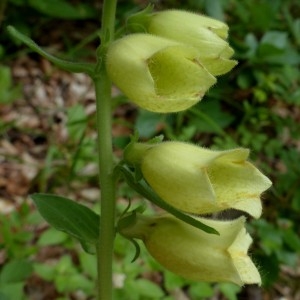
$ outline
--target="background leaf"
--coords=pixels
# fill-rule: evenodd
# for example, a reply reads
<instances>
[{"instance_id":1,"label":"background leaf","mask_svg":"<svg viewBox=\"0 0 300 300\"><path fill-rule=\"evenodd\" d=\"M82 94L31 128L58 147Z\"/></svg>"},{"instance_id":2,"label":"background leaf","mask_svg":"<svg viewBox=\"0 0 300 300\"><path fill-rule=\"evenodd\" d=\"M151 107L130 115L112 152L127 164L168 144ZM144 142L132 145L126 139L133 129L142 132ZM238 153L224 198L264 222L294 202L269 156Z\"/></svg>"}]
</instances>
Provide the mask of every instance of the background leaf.
<instances>
[{"instance_id":1,"label":"background leaf","mask_svg":"<svg viewBox=\"0 0 300 300\"><path fill-rule=\"evenodd\" d=\"M0 276L0 285L3 286L12 283L16 283L20 282L24 280L31 274L32 270L32 264L28 261L24 259L19 259L21 260L14 260L8 263L2 268Z\"/></svg>"},{"instance_id":2,"label":"background leaf","mask_svg":"<svg viewBox=\"0 0 300 300\"><path fill-rule=\"evenodd\" d=\"M84 3L80 3L76 5L71 5L68 1L62 0L41 1L39 0L29 0L29 5L37 10L42 13L49 16L64 19L71 19L71 20L92 18L96 17L97 13L92 7Z\"/></svg>"}]
</instances>

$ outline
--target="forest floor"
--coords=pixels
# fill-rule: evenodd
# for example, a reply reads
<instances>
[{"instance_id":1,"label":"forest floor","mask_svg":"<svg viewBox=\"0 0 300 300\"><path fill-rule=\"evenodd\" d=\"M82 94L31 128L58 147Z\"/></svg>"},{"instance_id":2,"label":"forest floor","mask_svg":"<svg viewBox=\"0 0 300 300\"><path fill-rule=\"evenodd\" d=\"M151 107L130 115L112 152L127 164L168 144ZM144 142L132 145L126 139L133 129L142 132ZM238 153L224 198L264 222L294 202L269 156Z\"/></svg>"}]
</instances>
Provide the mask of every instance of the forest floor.
<instances>
[{"instance_id":1,"label":"forest floor","mask_svg":"<svg viewBox=\"0 0 300 300\"><path fill-rule=\"evenodd\" d=\"M14 211L19 210L25 200L34 211L34 208L27 195L44 190L71 196L79 201L87 201L91 204L97 199L99 192L96 184L89 181L81 181L76 178L64 185L62 180L57 180L54 170L44 171L49 167L48 163L50 146L54 146L58 149L66 150L64 145L69 143L68 118L68 109L79 102L84 108L87 116L93 116L95 112L95 97L91 81L87 76L80 74L71 74L58 70L45 60L34 55L26 55L15 60L11 66L14 84L20 86L20 97L13 102L0 106L1 131L0 136L0 213L8 217ZM299 282L300 278L300 265L296 270L282 265L281 276L279 281L269 289L260 289L256 287L245 288L238 299L253 300L300 300ZM30 299L55 299L59 296L53 284L45 281L34 274L28 278L25 287ZM52 260L68 252L76 261L76 253L57 246L42 248L30 258L39 262ZM132 123L134 119L134 106L124 105L120 108L116 108L114 114L126 122ZM131 129L118 123L114 123L113 132L114 136L125 136L131 133ZM46 225L31 227L25 225L24 230L31 230L35 233L30 241L31 244L38 240L39 236L45 229ZM97 173L97 165L94 160L84 167L82 173L91 175ZM8 255L5 249L0 249L0 265L5 265L8 259ZM56 159L51 162L53 169L63 167L68 161ZM181 293L173 299L179 300L188 299ZM86 130L91 137L95 139L95 132L91 129ZM224 299L222 295L210 299ZM82 299L77 294L71 299Z\"/></svg>"}]
</instances>

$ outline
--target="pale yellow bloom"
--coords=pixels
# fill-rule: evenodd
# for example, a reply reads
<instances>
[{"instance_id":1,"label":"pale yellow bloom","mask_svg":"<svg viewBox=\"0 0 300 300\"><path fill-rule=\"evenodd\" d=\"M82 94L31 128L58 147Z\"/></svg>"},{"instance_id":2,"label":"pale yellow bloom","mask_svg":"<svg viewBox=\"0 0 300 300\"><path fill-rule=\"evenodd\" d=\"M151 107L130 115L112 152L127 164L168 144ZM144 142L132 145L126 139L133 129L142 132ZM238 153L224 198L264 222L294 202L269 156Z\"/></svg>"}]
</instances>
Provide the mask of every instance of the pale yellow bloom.
<instances>
[{"instance_id":1,"label":"pale yellow bloom","mask_svg":"<svg viewBox=\"0 0 300 300\"><path fill-rule=\"evenodd\" d=\"M200 56L200 61L211 74L216 75L220 75L226 73L232 69L237 63L236 61L230 59L234 52L227 42L226 39L228 35L228 28L227 24L209 17L190 12L178 10L167 10L150 14L137 14L128 19L128 26L134 30L144 31L145 32L173 40L196 48Z\"/></svg>"},{"instance_id":2,"label":"pale yellow bloom","mask_svg":"<svg viewBox=\"0 0 300 300\"><path fill-rule=\"evenodd\" d=\"M249 149L240 148L224 151L214 151L189 144L180 142L163 142L157 144L151 145L139 143L131 144L125 152L125 159L130 163L140 168L145 179L155 192L164 200L176 208L189 213L198 214L204 214L216 212L231 208L244 211L257 218L261 215L262 207L260 198L261 194L271 186L271 181L265 176L252 164L248 161Z\"/></svg>"},{"instance_id":3,"label":"pale yellow bloom","mask_svg":"<svg viewBox=\"0 0 300 300\"><path fill-rule=\"evenodd\" d=\"M174 273L186 278L198 281L217 282L227 281L240 285L249 284L261 284L261 279L258 271L251 259L247 254L248 249L252 241L251 237L244 228L245 218L243 217L230 221L209 220L202 218L196 218L207 225L216 229L221 235L209 234L183 222L170 215L164 215L151 217L139 215L137 221L134 225L124 229L121 234L131 238L138 238L142 239L149 253L164 267Z\"/></svg>"},{"instance_id":4,"label":"pale yellow bloom","mask_svg":"<svg viewBox=\"0 0 300 300\"><path fill-rule=\"evenodd\" d=\"M217 81L203 66L200 61L200 56L197 50L193 47L164 38L146 34L133 34L118 40L111 44L108 50L106 61L107 70L111 79L123 92L127 97L141 107L150 111L167 113L180 111L189 108L200 100L208 89Z\"/></svg>"}]
</instances>

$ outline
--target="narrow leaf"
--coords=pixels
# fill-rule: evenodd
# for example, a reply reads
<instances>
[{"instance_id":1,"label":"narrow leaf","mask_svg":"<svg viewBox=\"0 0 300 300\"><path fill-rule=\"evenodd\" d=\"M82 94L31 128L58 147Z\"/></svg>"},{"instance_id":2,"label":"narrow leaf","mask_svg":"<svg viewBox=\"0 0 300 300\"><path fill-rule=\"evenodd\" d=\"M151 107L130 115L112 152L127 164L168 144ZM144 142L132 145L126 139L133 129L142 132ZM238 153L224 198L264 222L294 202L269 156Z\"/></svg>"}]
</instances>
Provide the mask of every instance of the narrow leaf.
<instances>
[{"instance_id":1,"label":"narrow leaf","mask_svg":"<svg viewBox=\"0 0 300 300\"><path fill-rule=\"evenodd\" d=\"M83 240L79 240L78 238L78 240L80 243L84 251L89 254L95 255L96 253L96 244L95 242L93 243L88 242Z\"/></svg>"},{"instance_id":2,"label":"narrow leaf","mask_svg":"<svg viewBox=\"0 0 300 300\"><path fill-rule=\"evenodd\" d=\"M49 1L33 0L29 0L29 6L33 7L38 11L48 16L61 19L70 20L81 20L86 19L93 18L97 17L97 13L95 9L90 5L86 3L79 3L75 5L69 1L63 0L53 0Z\"/></svg>"},{"instance_id":3,"label":"narrow leaf","mask_svg":"<svg viewBox=\"0 0 300 300\"><path fill-rule=\"evenodd\" d=\"M99 235L99 216L97 214L87 207L71 200L60 196L49 194L33 194L31 197L37 207L39 212L48 223L57 229L62 231L76 238L84 244L94 244L97 242Z\"/></svg>"},{"instance_id":4,"label":"narrow leaf","mask_svg":"<svg viewBox=\"0 0 300 300\"><path fill-rule=\"evenodd\" d=\"M119 166L120 170L123 174L128 185L150 201L164 210L173 215L177 218L199 229L211 234L219 234L218 231L211 227L206 225L187 214L181 211L170 205L158 196L149 186L144 180L136 181L134 173L129 170L123 166Z\"/></svg>"},{"instance_id":5,"label":"narrow leaf","mask_svg":"<svg viewBox=\"0 0 300 300\"><path fill-rule=\"evenodd\" d=\"M92 77L93 77L94 72L94 68L93 64L87 63L79 63L60 59L52 55L45 51L31 39L27 36L18 31L17 29L12 26L8 26L7 29L10 35L26 44L29 48L36 52L54 64L61 68L70 72L79 73L85 73Z\"/></svg>"},{"instance_id":6,"label":"narrow leaf","mask_svg":"<svg viewBox=\"0 0 300 300\"><path fill-rule=\"evenodd\" d=\"M131 261L132 263L139 257L140 253L140 247L137 241L133 239L129 239L130 243L131 241L135 248L135 254L132 260Z\"/></svg>"}]
</instances>

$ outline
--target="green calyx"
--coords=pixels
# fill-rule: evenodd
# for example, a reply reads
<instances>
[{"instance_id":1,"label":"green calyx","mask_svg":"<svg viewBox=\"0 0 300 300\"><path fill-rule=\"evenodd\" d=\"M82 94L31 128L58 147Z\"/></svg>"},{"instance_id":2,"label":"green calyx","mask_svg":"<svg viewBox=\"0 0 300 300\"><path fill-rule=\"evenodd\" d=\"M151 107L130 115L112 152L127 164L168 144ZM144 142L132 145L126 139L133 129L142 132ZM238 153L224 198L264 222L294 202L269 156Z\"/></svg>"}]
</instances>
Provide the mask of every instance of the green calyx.
<instances>
[{"instance_id":1,"label":"green calyx","mask_svg":"<svg viewBox=\"0 0 300 300\"><path fill-rule=\"evenodd\" d=\"M151 4L149 4L145 9L133 15L132 15L127 19L126 24L127 29L131 32L143 32L141 33L147 32L147 29L151 20L151 16L153 11L154 6Z\"/></svg>"}]
</instances>

